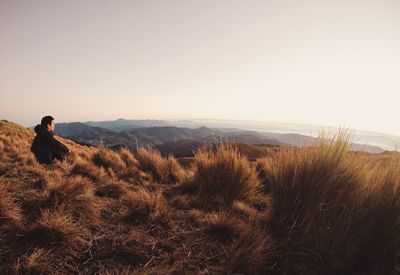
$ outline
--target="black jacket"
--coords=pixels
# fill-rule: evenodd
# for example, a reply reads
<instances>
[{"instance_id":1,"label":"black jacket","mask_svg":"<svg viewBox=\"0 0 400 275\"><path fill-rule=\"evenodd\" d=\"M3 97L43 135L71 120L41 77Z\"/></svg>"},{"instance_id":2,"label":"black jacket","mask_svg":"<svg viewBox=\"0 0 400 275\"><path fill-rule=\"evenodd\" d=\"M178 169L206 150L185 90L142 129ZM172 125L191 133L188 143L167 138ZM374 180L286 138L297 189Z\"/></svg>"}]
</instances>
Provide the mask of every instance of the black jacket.
<instances>
[{"instance_id":1,"label":"black jacket","mask_svg":"<svg viewBox=\"0 0 400 275\"><path fill-rule=\"evenodd\" d=\"M38 161L41 163L49 164L55 159L63 159L69 151L68 147L63 144L54 138L54 134L46 129L41 125L37 125L34 129L37 134L32 143L31 150L35 155Z\"/></svg>"}]
</instances>

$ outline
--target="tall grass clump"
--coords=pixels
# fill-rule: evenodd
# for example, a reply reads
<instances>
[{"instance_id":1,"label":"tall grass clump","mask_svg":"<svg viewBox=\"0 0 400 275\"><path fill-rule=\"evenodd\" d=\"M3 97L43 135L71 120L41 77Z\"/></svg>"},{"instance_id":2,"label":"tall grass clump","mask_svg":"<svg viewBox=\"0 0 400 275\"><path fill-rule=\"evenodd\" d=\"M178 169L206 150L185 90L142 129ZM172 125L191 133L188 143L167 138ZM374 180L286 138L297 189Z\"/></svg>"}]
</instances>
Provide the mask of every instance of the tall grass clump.
<instances>
[{"instance_id":1,"label":"tall grass clump","mask_svg":"<svg viewBox=\"0 0 400 275\"><path fill-rule=\"evenodd\" d=\"M119 173L126 170L126 164L119 154L118 153L111 150L109 150L103 147L101 147L93 154L92 159L93 163L97 165L99 167L103 167L107 170L108 169L112 169L115 173Z\"/></svg>"},{"instance_id":2,"label":"tall grass clump","mask_svg":"<svg viewBox=\"0 0 400 275\"><path fill-rule=\"evenodd\" d=\"M260 164L262 167L266 187L265 189L269 191L273 201L272 206L273 210L272 214L273 224L281 228L281 224L287 226L291 231L293 223L296 222L295 226L303 228L305 234L311 233L307 230L313 229L306 226L308 221L313 221L317 218L315 214L321 215L321 218L326 217L328 212L326 210L336 209L335 207L338 203L344 212L348 207L343 205L343 202L351 201L351 196L359 190L361 177L357 171L358 165L346 159L347 145L346 137L340 136L336 141L331 144L327 144L321 139L315 147L299 149L295 148L284 149L272 159ZM287 213L292 213L288 217Z\"/></svg>"},{"instance_id":3,"label":"tall grass clump","mask_svg":"<svg viewBox=\"0 0 400 275\"><path fill-rule=\"evenodd\" d=\"M400 274L400 175L400 161L395 161L385 167L379 166L370 169L368 175L369 179L365 187L368 198L364 204L363 218L359 224L359 228L363 229L358 231L363 233L364 241L360 244L360 248L353 257L352 262L353 268L365 273L372 271L376 274Z\"/></svg>"},{"instance_id":4,"label":"tall grass clump","mask_svg":"<svg viewBox=\"0 0 400 275\"><path fill-rule=\"evenodd\" d=\"M230 255L228 265L229 274L281 274L277 272L272 272L266 268L267 263L269 256L275 252L275 245L271 236L267 234L263 231L256 227L250 228L242 232L240 238L230 247L229 252ZM264 272L260 271L264 270Z\"/></svg>"},{"instance_id":5,"label":"tall grass clump","mask_svg":"<svg viewBox=\"0 0 400 275\"><path fill-rule=\"evenodd\" d=\"M155 194L148 191L142 188L141 188L135 192L130 192L125 195L118 203L120 207L120 216L122 221L132 224L139 224L144 221L148 221L149 218L156 202L156 198Z\"/></svg>"},{"instance_id":6,"label":"tall grass clump","mask_svg":"<svg viewBox=\"0 0 400 275\"><path fill-rule=\"evenodd\" d=\"M47 249L60 250L62 251L66 249L70 252L76 253L83 249L88 242L89 231L80 224L76 222L67 214L62 211L52 211L47 209L43 211L38 223L33 226L25 235L21 237L25 242L30 243L35 246Z\"/></svg>"},{"instance_id":7,"label":"tall grass clump","mask_svg":"<svg viewBox=\"0 0 400 275\"><path fill-rule=\"evenodd\" d=\"M126 170L124 171L120 171L119 175L121 179L128 181L128 182L137 184L147 180L148 178L147 174L139 169L140 164L133 154L128 148L124 147L117 151L121 159L122 159L126 166Z\"/></svg>"},{"instance_id":8,"label":"tall grass clump","mask_svg":"<svg viewBox=\"0 0 400 275\"><path fill-rule=\"evenodd\" d=\"M128 188L126 187L126 183L122 182L113 182L109 183L105 183L96 185L96 188L95 195L99 197L106 198L118 199L124 194L128 192Z\"/></svg>"},{"instance_id":9,"label":"tall grass clump","mask_svg":"<svg viewBox=\"0 0 400 275\"><path fill-rule=\"evenodd\" d=\"M70 175L74 176L78 176L79 175L87 178L93 181L94 182L99 183L103 182L107 175L106 171L103 167L99 167L93 164L90 160L86 160L79 157L77 157L73 164Z\"/></svg>"},{"instance_id":10,"label":"tall grass clump","mask_svg":"<svg viewBox=\"0 0 400 275\"><path fill-rule=\"evenodd\" d=\"M159 183L178 183L184 180L185 175L185 171L174 157L170 156L166 159L162 157L160 153L154 149L142 147L138 149L136 156L142 170L148 173L152 176L153 180Z\"/></svg>"},{"instance_id":11,"label":"tall grass clump","mask_svg":"<svg viewBox=\"0 0 400 275\"><path fill-rule=\"evenodd\" d=\"M79 176L76 176L65 179L57 178L50 182L49 183L46 190L48 194L44 207L52 209L62 209L70 213L75 217L77 217L86 222L89 221L93 224L97 224L101 205L95 195L94 188L91 182L86 179Z\"/></svg>"},{"instance_id":12,"label":"tall grass clump","mask_svg":"<svg viewBox=\"0 0 400 275\"><path fill-rule=\"evenodd\" d=\"M398 239L393 231L400 232L398 221L400 213L398 187L399 177L394 173L389 171L390 177L382 178L385 173L376 173L374 188L371 186L373 177L370 171L361 158L347 154L349 135L343 132L330 141L320 139L314 147L301 149L291 148L285 149L264 163L264 183L272 199L272 205L265 225L267 229L278 241L279 258L275 267L291 274L319 274L324 273L335 274L363 274L371 272L395 271L396 265L392 262L388 263L385 259L399 261L395 253L400 253L400 246L395 242L394 252L386 258L387 248L382 247ZM388 243L378 241L379 245L373 245L375 238L379 239L387 237Z\"/></svg>"},{"instance_id":13,"label":"tall grass clump","mask_svg":"<svg viewBox=\"0 0 400 275\"><path fill-rule=\"evenodd\" d=\"M113 178L117 177L118 178L133 183L137 183L141 181L147 177L143 172L138 169L139 163L132 153L130 152L128 148L123 148L117 152L108 149L101 146L92 156L92 161L95 165L95 166L103 169ZM89 171L91 169L85 169Z\"/></svg>"},{"instance_id":14,"label":"tall grass clump","mask_svg":"<svg viewBox=\"0 0 400 275\"><path fill-rule=\"evenodd\" d=\"M128 148L124 147L119 150L119 154L121 158L125 163L128 166L135 166L135 167L139 165L139 163L137 159L135 158L133 154Z\"/></svg>"},{"instance_id":15,"label":"tall grass clump","mask_svg":"<svg viewBox=\"0 0 400 275\"><path fill-rule=\"evenodd\" d=\"M210 207L214 204L217 206L229 205L236 200L251 202L256 199L260 184L255 170L244 156L240 155L238 151L232 145L226 144L220 144L215 150L207 149L201 149L196 152L194 158L194 173L193 184L198 187L198 194L205 203L211 202Z\"/></svg>"},{"instance_id":16,"label":"tall grass clump","mask_svg":"<svg viewBox=\"0 0 400 275\"><path fill-rule=\"evenodd\" d=\"M237 237L241 229L242 229L238 219L234 218L235 217L228 212L213 212L207 217L205 226L204 227L204 231L210 236L221 241L230 241Z\"/></svg>"}]
</instances>

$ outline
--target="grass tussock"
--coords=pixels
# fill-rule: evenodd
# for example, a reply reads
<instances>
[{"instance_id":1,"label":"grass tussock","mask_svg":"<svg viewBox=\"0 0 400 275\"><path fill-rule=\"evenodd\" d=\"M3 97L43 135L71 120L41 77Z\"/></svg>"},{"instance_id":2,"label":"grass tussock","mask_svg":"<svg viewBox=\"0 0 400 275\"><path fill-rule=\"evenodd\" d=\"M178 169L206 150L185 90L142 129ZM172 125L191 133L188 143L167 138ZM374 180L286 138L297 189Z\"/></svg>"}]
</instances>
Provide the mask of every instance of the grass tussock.
<instances>
[{"instance_id":1,"label":"grass tussock","mask_svg":"<svg viewBox=\"0 0 400 275\"><path fill-rule=\"evenodd\" d=\"M102 184L96 187L95 195L99 197L105 197L107 198L118 199L128 192L128 188L126 186L123 182L114 182L112 183L108 183Z\"/></svg>"},{"instance_id":2,"label":"grass tussock","mask_svg":"<svg viewBox=\"0 0 400 275\"><path fill-rule=\"evenodd\" d=\"M22 238L24 242L31 243L33 246L40 247L47 250L51 249L54 250L60 250L65 249L72 252L79 252L88 242L87 238L88 236L88 232L86 228L74 221L69 215L59 211L44 210L37 224L30 229Z\"/></svg>"},{"instance_id":3,"label":"grass tussock","mask_svg":"<svg viewBox=\"0 0 400 275\"><path fill-rule=\"evenodd\" d=\"M149 191L143 188L140 188L134 192L130 192L123 196L120 202L120 219L126 223L136 225L145 222L158 222L163 223L167 222L170 215L170 210L165 201L163 197L160 192L154 193Z\"/></svg>"},{"instance_id":4,"label":"grass tussock","mask_svg":"<svg viewBox=\"0 0 400 275\"><path fill-rule=\"evenodd\" d=\"M92 183L83 177L76 176L74 177L70 177L65 179L59 178L49 183L47 188L48 196L45 205L46 208L57 209L64 209L79 218L90 221L95 224L98 220L100 209L100 205L95 195L95 190Z\"/></svg>"},{"instance_id":5,"label":"grass tussock","mask_svg":"<svg viewBox=\"0 0 400 275\"><path fill-rule=\"evenodd\" d=\"M103 147L101 147L97 149L97 151L93 154L92 159L93 163L99 167L102 167L106 169L112 169L116 174L120 171L125 171L126 169L126 164L118 153L107 149Z\"/></svg>"},{"instance_id":6,"label":"grass tussock","mask_svg":"<svg viewBox=\"0 0 400 275\"><path fill-rule=\"evenodd\" d=\"M106 171L103 167L99 167L93 164L90 160L86 160L79 158L74 162L72 169L71 170L71 174L72 176L79 175L87 178L93 181L94 182L102 182L106 179L107 175Z\"/></svg>"},{"instance_id":7,"label":"grass tussock","mask_svg":"<svg viewBox=\"0 0 400 275\"><path fill-rule=\"evenodd\" d=\"M393 229L398 230L400 209L398 188L400 181L398 168L372 171L362 158L347 153L348 136L340 135L330 143L322 140L314 147L305 149L284 149L264 165L264 183L272 199L272 208L269 213L269 218L265 222L265 228L280 242L279 251L282 255L277 262L276 268L285 270L290 273L297 273L317 274L325 272L347 274L355 274L380 273L391 274L398 270L399 262L396 253L400 252L398 238ZM374 239L380 239L375 244Z\"/></svg>"},{"instance_id":8,"label":"grass tussock","mask_svg":"<svg viewBox=\"0 0 400 275\"><path fill-rule=\"evenodd\" d=\"M133 154L128 148L124 147L120 149L119 152L120 157L128 167L130 166L137 167L139 164L138 160L135 158Z\"/></svg>"},{"instance_id":9,"label":"grass tussock","mask_svg":"<svg viewBox=\"0 0 400 275\"><path fill-rule=\"evenodd\" d=\"M230 205L236 200L241 200L251 202L256 199L260 183L257 177L255 169L245 157L241 155L235 148L228 144L222 144L215 150L200 150L196 152L194 159L194 166L195 172L193 182L198 188L198 193L205 204L209 201L211 208L214 204L218 206Z\"/></svg>"},{"instance_id":10,"label":"grass tussock","mask_svg":"<svg viewBox=\"0 0 400 275\"><path fill-rule=\"evenodd\" d=\"M241 201L235 201L232 205L232 211L237 214L237 215L243 219L252 220L256 220L260 215L256 209Z\"/></svg>"},{"instance_id":11,"label":"grass tussock","mask_svg":"<svg viewBox=\"0 0 400 275\"><path fill-rule=\"evenodd\" d=\"M241 229L240 224L238 219L234 217L229 213L225 212L214 212L209 215L206 220L205 232L212 237L222 241L231 241L238 236Z\"/></svg>"},{"instance_id":12,"label":"grass tussock","mask_svg":"<svg viewBox=\"0 0 400 275\"><path fill-rule=\"evenodd\" d=\"M310 234L313 228L306 226L308 221L320 220L315 218L329 219L337 215L337 211L346 211L347 205L351 203L354 193L361 191L362 174L355 172L362 168L358 163L346 158L346 151L347 145L346 140L340 139L335 143L328 145L321 143L310 149L286 149L280 152L274 159L269 162L264 163L265 185L273 200L272 205L273 210L272 214L273 224L282 229L282 224L288 231L296 220L295 228L303 228L305 234ZM287 213L293 213L289 217Z\"/></svg>"},{"instance_id":13,"label":"grass tussock","mask_svg":"<svg viewBox=\"0 0 400 275\"><path fill-rule=\"evenodd\" d=\"M155 198L154 194L147 191L143 189L141 189L136 192L132 192L128 194L124 197L123 202L125 208L121 216L124 221L133 224L137 224L148 220L155 203Z\"/></svg>"},{"instance_id":14,"label":"grass tussock","mask_svg":"<svg viewBox=\"0 0 400 275\"><path fill-rule=\"evenodd\" d=\"M230 260L228 263L228 268L232 274L256 274L263 270L267 274L267 270L266 263L270 260L268 256L273 255L275 249L273 241L273 238L258 228L246 229L241 235L240 238L231 248L229 252L230 254ZM275 273L271 272L269 273L273 274Z\"/></svg>"},{"instance_id":15,"label":"grass tussock","mask_svg":"<svg viewBox=\"0 0 400 275\"><path fill-rule=\"evenodd\" d=\"M372 270L376 273L381 272L388 274L391 273L400 272L399 263L400 241L400 237L398 233L400 229L400 167L399 162L394 162L385 168L379 167L370 170L368 177L369 179L368 183L365 187L365 191L367 198L362 204L363 208L359 213L359 217L358 227L363 229L359 232L363 235L363 241L359 245L359 251L353 255L353 265L358 266L358 269L367 272ZM364 225L368 220L369 222L368 226Z\"/></svg>"},{"instance_id":16,"label":"grass tussock","mask_svg":"<svg viewBox=\"0 0 400 275\"><path fill-rule=\"evenodd\" d=\"M94 153L90 161L86 162L86 171L92 171L97 169L91 166L94 165L100 169L104 169L110 177L114 179L119 178L128 181L132 183L141 182L146 180L146 174L138 169L139 163L129 149L123 147L119 152L115 152L104 147L99 147Z\"/></svg>"},{"instance_id":17,"label":"grass tussock","mask_svg":"<svg viewBox=\"0 0 400 275\"><path fill-rule=\"evenodd\" d=\"M174 157L170 156L167 159L163 158L159 152L153 149L147 148L139 148L137 152L136 157L139 163L142 170L148 173L152 176L153 180L159 183L177 183L182 182L185 178L185 172L181 166L178 162Z\"/></svg>"}]
</instances>

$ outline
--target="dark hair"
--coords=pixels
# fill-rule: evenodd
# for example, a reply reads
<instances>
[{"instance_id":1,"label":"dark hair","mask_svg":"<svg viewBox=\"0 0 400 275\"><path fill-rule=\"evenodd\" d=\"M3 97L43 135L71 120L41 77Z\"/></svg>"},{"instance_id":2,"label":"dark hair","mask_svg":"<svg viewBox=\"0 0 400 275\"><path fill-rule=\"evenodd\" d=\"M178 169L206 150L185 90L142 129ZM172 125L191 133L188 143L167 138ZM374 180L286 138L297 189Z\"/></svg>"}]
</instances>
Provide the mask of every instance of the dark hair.
<instances>
[{"instance_id":1,"label":"dark hair","mask_svg":"<svg viewBox=\"0 0 400 275\"><path fill-rule=\"evenodd\" d=\"M51 116L46 116L41 119L41 124L42 126L46 126L50 124L51 124L51 122L55 119Z\"/></svg>"}]
</instances>

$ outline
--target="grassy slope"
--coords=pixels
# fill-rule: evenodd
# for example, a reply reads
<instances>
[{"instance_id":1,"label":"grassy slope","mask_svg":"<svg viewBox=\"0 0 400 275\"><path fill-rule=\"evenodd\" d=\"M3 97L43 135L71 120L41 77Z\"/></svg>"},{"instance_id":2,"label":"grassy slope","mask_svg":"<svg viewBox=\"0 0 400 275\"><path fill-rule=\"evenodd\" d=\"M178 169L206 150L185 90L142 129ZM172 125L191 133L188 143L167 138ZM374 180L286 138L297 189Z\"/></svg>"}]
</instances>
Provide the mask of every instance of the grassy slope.
<instances>
[{"instance_id":1,"label":"grassy slope","mask_svg":"<svg viewBox=\"0 0 400 275\"><path fill-rule=\"evenodd\" d=\"M375 155L347 153L345 136L339 137L335 143L328 145L321 143L315 147L305 149L287 148L271 153L251 163L232 146L222 145L216 150L198 151L191 166L183 169L173 157L163 158L155 151L141 149L134 155L127 150L113 152L103 148L87 148L61 138L73 151L66 161L47 166L39 165L29 151L34 132L11 122L0 121L0 273L98 273L102 274L193 273L340 274L391 274L400 272L400 188L399 154L390 153Z\"/></svg>"}]
</instances>

